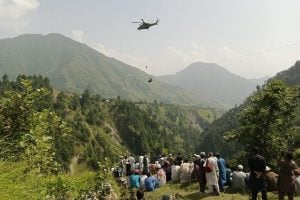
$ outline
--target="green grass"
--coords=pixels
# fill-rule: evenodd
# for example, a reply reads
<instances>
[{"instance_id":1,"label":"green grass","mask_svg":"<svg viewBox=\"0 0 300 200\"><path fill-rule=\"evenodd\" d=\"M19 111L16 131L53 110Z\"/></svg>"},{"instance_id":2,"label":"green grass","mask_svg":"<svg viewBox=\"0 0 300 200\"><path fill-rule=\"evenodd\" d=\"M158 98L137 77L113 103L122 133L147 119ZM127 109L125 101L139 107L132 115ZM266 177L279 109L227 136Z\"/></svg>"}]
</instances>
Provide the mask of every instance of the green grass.
<instances>
[{"instance_id":1,"label":"green grass","mask_svg":"<svg viewBox=\"0 0 300 200\"><path fill-rule=\"evenodd\" d=\"M198 113L202 118L206 120L210 123L211 123L218 117L214 115L217 115L217 113L211 109L200 108L202 109L198 109Z\"/></svg>"},{"instance_id":2,"label":"green grass","mask_svg":"<svg viewBox=\"0 0 300 200\"><path fill-rule=\"evenodd\" d=\"M164 186L155 190L155 191L146 193L145 196L147 200L160 200L164 194L172 195L173 196L177 196L176 200L182 199L191 200L197 200L201 199L210 200L247 200L249 199L249 195L247 193L243 192L234 192L229 190L231 189L227 189L225 193L221 193L221 195L219 196L213 196L205 194L204 195L199 193L199 187L198 183L194 183L188 186L184 187L180 186L180 184L171 184L169 183ZM271 200L276 200L278 199L277 195L276 195L272 193L268 193L268 199ZM295 197L294 200L300 200L300 197ZM259 194L259 199L261 199L261 197Z\"/></svg>"},{"instance_id":3,"label":"green grass","mask_svg":"<svg viewBox=\"0 0 300 200\"><path fill-rule=\"evenodd\" d=\"M38 176L31 174L23 174L25 167L24 163L0 162L0 200L24 200L29 199L31 200L36 199L40 200L45 198L47 194L47 185L50 183L56 183L58 176ZM95 173L86 171L76 175L60 174L59 176L62 180L66 188L68 188L68 195L72 197L78 196L80 190L87 189L94 178Z\"/></svg>"},{"instance_id":4,"label":"green grass","mask_svg":"<svg viewBox=\"0 0 300 200\"><path fill-rule=\"evenodd\" d=\"M92 190L95 173L87 170L82 170L74 175L66 174L61 174L58 176L38 176L30 174L23 174L25 167L24 163L0 162L0 200L38 200L45 199L47 194L47 186L50 183L56 183L59 176L63 182L64 186L68 190L67 194L72 199L78 197L80 190ZM169 183L164 186L152 192L148 192L145 194L146 200L160 200L164 194L167 194L177 196L176 200L184 199L191 200L197 200L201 199L210 200L248 200L248 195L245 193L232 192L228 188L225 193L221 193L221 196L216 196L202 195L198 193L199 190L197 182L184 187L179 184L173 184ZM268 192L268 199L273 200L278 199L276 195ZM113 186L118 196L120 197L122 191L117 189L114 181ZM300 200L300 197L296 197L295 200ZM128 189L124 191L128 193Z\"/></svg>"}]
</instances>

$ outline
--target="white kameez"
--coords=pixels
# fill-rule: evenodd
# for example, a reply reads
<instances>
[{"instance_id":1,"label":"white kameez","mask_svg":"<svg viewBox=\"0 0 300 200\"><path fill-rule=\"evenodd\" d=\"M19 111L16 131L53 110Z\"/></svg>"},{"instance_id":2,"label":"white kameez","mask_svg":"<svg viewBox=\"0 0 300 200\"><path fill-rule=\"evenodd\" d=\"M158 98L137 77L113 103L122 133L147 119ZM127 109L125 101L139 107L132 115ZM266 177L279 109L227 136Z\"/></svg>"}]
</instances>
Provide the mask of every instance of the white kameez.
<instances>
[{"instance_id":1,"label":"white kameez","mask_svg":"<svg viewBox=\"0 0 300 200\"><path fill-rule=\"evenodd\" d=\"M192 168L190 163L184 163L186 162L182 163L179 170L180 182L181 183L186 183L191 181L191 168Z\"/></svg>"},{"instance_id":2,"label":"white kameez","mask_svg":"<svg viewBox=\"0 0 300 200\"><path fill-rule=\"evenodd\" d=\"M218 173L219 169L218 168L217 159L214 157L209 157L206 161L203 166L205 167L206 165L207 160L213 164L213 169L210 173L206 172L206 178L207 184L209 187L211 193L212 191L212 187L210 186L215 186L217 190L218 191L219 191L218 182Z\"/></svg>"}]
</instances>

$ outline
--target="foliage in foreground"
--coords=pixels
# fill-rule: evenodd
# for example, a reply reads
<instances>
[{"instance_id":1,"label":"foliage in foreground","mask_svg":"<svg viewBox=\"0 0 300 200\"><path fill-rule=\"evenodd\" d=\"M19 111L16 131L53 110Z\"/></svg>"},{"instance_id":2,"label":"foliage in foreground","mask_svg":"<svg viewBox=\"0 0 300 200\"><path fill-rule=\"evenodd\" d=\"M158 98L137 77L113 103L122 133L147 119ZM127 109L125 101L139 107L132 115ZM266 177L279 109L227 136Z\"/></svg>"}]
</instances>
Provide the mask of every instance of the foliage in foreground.
<instances>
[{"instance_id":1,"label":"foliage in foreground","mask_svg":"<svg viewBox=\"0 0 300 200\"><path fill-rule=\"evenodd\" d=\"M7 90L0 98L0 147L1 157L5 160L24 160L27 164L27 169L30 171L34 170L38 173L45 173L43 174L58 172L58 164L55 157L56 141L62 139L65 135L70 133L70 130L57 114L45 108L39 104L48 93L47 89L44 88L35 90L32 85L31 81L22 79L18 84L18 90Z\"/></svg>"},{"instance_id":2,"label":"foliage in foreground","mask_svg":"<svg viewBox=\"0 0 300 200\"><path fill-rule=\"evenodd\" d=\"M243 145L245 150L255 146L259 147L269 164L275 163L282 150L287 151L293 151L295 134L296 135L294 123L295 115L295 111L298 104L299 96L299 88L289 87L281 81L274 79L266 84L261 90L258 90L256 94L248 98L247 107L241 112L239 114L238 118L240 126L236 129L226 134L226 139L231 140L233 139Z\"/></svg>"},{"instance_id":3,"label":"foliage in foreground","mask_svg":"<svg viewBox=\"0 0 300 200\"><path fill-rule=\"evenodd\" d=\"M299 85L289 86L279 80L271 79L261 88L257 86L257 91L245 100L244 104L234 108L227 112L220 118L213 122L211 126L203 132L204 138L198 149L206 151L218 151L227 159L231 159L233 165L240 164L247 166L247 152L252 146L261 146L262 152L267 159L268 164L273 165L282 150L288 150L293 151L299 147L300 141L300 110Z\"/></svg>"},{"instance_id":4,"label":"foliage in foreground","mask_svg":"<svg viewBox=\"0 0 300 200\"><path fill-rule=\"evenodd\" d=\"M109 182L113 189L115 193L119 196L119 190L114 179L108 174L104 174L103 171L94 172L86 170L76 175L62 173L55 175L36 175L36 173L24 173L24 170L26 170L26 163L20 162L0 162L0 199L12 199L10 200L19 199L29 199L27 200L36 199L38 200L43 199L47 199L51 200L58 199L79 199L90 192L100 191L101 193L103 184Z\"/></svg>"}]
</instances>

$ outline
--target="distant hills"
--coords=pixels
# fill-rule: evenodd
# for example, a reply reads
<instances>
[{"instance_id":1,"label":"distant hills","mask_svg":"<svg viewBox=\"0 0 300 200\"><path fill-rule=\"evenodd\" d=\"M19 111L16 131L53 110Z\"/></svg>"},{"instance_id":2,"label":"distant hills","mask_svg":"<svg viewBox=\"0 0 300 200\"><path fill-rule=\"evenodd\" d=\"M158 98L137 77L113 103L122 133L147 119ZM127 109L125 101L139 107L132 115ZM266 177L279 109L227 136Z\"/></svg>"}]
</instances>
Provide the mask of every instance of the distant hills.
<instances>
[{"instance_id":1,"label":"distant hills","mask_svg":"<svg viewBox=\"0 0 300 200\"><path fill-rule=\"evenodd\" d=\"M82 93L86 88L93 94L97 93L106 98L114 98L118 96L122 98L137 101L142 100L151 101L155 100L169 103L210 106L228 109L232 107L236 104L240 104L251 92L255 90L256 85L261 83L261 80L249 80L231 73L216 64L208 63L195 63L174 75L169 75L157 77L152 76L136 68L102 54L82 43L77 42L60 34L53 33L48 35L30 34L21 35L15 38L4 39L0 40L0 76L7 74L10 79L15 79L19 74L32 75L41 75L50 79L52 84L56 89L65 91ZM150 77L154 80L150 83L147 81Z\"/></svg>"},{"instance_id":2,"label":"distant hills","mask_svg":"<svg viewBox=\"0 0 300 200\"><path fill-rule=\"evenodd\" d=\"M221 107L230 108L237 104L242 103L245 98L254 91L257 85L264 82L265 78L261 79L252 79L250 80L234 74L230 72L218 65L213 63L206 63L198 62L190 65L188 67L174 75L168 75L157 77L162 81L169 84L187 89L193 92L212 104Z\"/></svg>"},{"instance_id":3,"label":"distant hills","mask_svg":"<svg viewBox=\"0 0 300 200\"><path fill-rule=\"evenodd\" d=\"M156 100L170 103L187 104L201 104L203 103L198 96L179 87L166 84L138 69L121 62L115 59L107 57L84 44L75 41L62 35L53 33L45 36L37 34L27 34L11 39L4 39L0 40L0 75L7 74L10 79L14 79L20 74L31 75L35 74L47 77L51 80L51 84L57 89L72 92L82 92L86 89L93 93L97 93L106 98L114 98L118 96L122 98L138 101L143 100L151 101ZM150 76L154 80L150 83L147 82Z\"/></svg>"}]
</instances>

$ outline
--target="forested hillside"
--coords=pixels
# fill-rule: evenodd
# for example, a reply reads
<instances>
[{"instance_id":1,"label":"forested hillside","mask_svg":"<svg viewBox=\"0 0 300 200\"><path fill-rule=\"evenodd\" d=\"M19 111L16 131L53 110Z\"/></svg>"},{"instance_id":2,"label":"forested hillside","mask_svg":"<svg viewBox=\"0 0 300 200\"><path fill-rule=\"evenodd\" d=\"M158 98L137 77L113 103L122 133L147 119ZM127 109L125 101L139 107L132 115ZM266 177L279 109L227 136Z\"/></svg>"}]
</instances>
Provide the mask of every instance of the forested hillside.
<instances>
[{"instance_id":1,"label":"forested hillside","mask_svg":"<svg viewBox=\"0 0 300 200\"><path fill-rule=\"evenodd\" d=\"M48 78L44 78L40 76L18 76L17 81L11 81L5 75L0 83L1 104L0 113L1 118L0 127L1 138L12 144L11 152L6 155L11 156L17 152L22 156L24 149L20 144L37 134L43 137L43 133L39 133L35 123L30 123L34 116L44 116L51 119L46 127L52 131L44 133L51 136L49 150L55 151L55 160L62 165L65 170L68 170L69 163L73 157L77 158L79 163L84 163L93 168L97 168L97 162L107 157L114 161L118 161L120 155L129 154L137 155L146 153L154 157L163 153L173 153L180 152L186 155L190 155L195 152L195 148L201 141L201 130L209 126L209 122L201 116L199 109L185 108L170 104L165 104L154 101L153 103L139 102L133 102L119 98L113 99L105 99L98 95L91 95L87 89L82 95L73 94L62 92L55 92L55 98ZM54 132L58 128L52 125L54 118L58 127L65 127L60 133ZM35 129L37 132L30 133Z\"/></svg>"},{"instance_id":2,"label":"forested hillside","mask_svg":"<svg viewBox=\"0 0 300 200\"><path fill-rule=\"evenodd\" d=\"M300 61L297 61L295 64L295 65L284 71L277 73L275 77L276 78L280 79L284 81L288 84L292 86L299 86L300 84Z\"/></svg>"},{"instance_id":3,"label":"forested hillside","mask_svg":"<svg viewBox=\"0 0 300 200\"><path fill-rule=\"evenodd\" d=\"M147 102L133 102L119 98L111 99L104 98L99 95L93 95L86 89L81 95L74 93L69 93L54 90L51 85L49 79L41 76L29 76L21 75L13 82L5 74L0 81L0 185L1 198L8 199L59 199L81 199L91 191L106 192L106 185L111 185L117 195L122 197L128 193L127 188L121 193L116 181L110 173L105 173L112 167L118 166L121 155L130 155L137 156L141 154L148 154L153 162L159 154L180 152L184 157L191 157L201 140L201 130L207 128L212 121L219 117L221 113L207 108L184 107L155 101L151 103Z\"/></svg>"},{"instance_id":4,"label":"forested hillside","mask_svg":"<svg viewBox=\"0 0 300 200\"><path fill-rule=\"evenodd\" d=\"M253 133L252 137L255 141L247 140L245 135L244 140L241 138L237 141L235 137L230 137L230 132L234 131L235 135L243 132L241 128L245 126L246 121L250 121L250 115L248 116L249 112L257 106L257 110L253 114L256 120L256 124L268 121L268 117L276 113L274 116L274 121L270 122L272 125L271 131L268 140L276 136L273 134L280 134L276 137L284 137L286 145L282 150L292 150L299 147L300 132L298 127L300 123L300 117L299 84L300 78L299 74L300 68L299 60L289 69L279 73L268 81L263 87L257 87L257 91L255 92L246 99L244 103L228 111L220 118L212 123L210 127L203 132L204 138L203 143L198 148L207 151L217 151L222 153L227 158L237 158L246 152L241 150L247 150L246 142L249 148L254 145L260 146L259 139L255 137L260 135L263 129L257 128L257 130L261 132ZM291 128L290 130L276 127L279 122L283 124L277 126L283 126ZM288 134L291 130L293 133L292 139L288 139ZM276 80L283 80L285 83L277 83ZM263 118L259 118L260 112L264 113ZM285 116L288 112L292 117ZM250 124L247 130L250 134ZM293 103L296 103L297 107L293 107ZM288 118L290 122L283 122ZM282 144L277 143L277 147L281 146ZM267 157L270 153L264 152ZM270 148L275 152L276 152L274 148ZM286 104L290 104L289 108ZM280 131L285 130L285 133ZM275 106L276 102L279 104ZM289 140L291 143L287 144ZM297 98L294 101L293 98ZM263 126L267 126L265 123Z\"/></svg>"}]
</instances>

